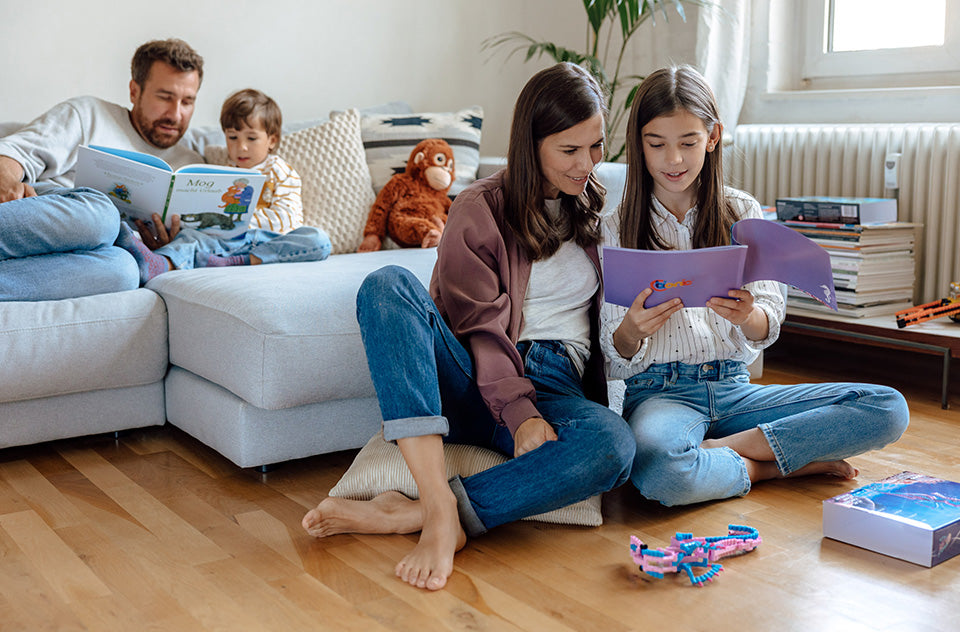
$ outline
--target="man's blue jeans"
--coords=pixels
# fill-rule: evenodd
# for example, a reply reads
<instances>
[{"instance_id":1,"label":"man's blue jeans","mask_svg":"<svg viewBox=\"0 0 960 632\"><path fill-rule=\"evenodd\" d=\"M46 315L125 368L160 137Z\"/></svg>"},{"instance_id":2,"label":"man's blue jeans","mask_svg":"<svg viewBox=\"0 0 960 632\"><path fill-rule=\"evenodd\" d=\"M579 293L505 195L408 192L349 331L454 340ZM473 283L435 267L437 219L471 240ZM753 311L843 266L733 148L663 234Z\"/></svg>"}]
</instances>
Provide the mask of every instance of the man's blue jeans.
<instances>
[{"instance_id":1,"label":"man's blue jeans","mask_svg":"<svg viewBox=\"0 0 960 632\"><path fill-rule=\"evenodd\" d=\"M749 372L743 363L726 360L693 365L675 362L655 365L627 380L623 414L633 429L638 448L630 479L643 495L667 505L680 505L747 494L751 486L742 457L729 448L701 449L702 440L723 438L753 428L760 428L772 449L779 472L785 476L812 462L840 460L896 442L908 425L909 413L905 398L893 388L868 384L838 383L787 385L759 385L749 383Z\"/></svg>"},{"instance_id":2,"label":"man's blue jeans","mask_svg":"<svg viewBox=\"0 0 960 632\"><path fill-rule=\"evenodd\" d=\"M515 444L508 429L494 421L477 388L470 354L450 331L425 288L415 276L404 268L389 266L369 274L358 291L357 314L369 366L384 421L384 436L387 440L435 434L444 435L444 441L482 446L512 457ZM580 379L559 341L520 342L526 376L535 385L538 410L556 431L559 440L546 442L537 449L475 475L450 481L458 502L462 525L469 536L476 536L498 525L556 509L614 488L627 480L635 449L633 438L622 418L607 407L584 398Z\"/></svg>"},{"instance_id":3,"label":"man's blue jeans","mask_svg":"<svg viewBox=\"0 0 960 632\"><path fill-rule=\"evenodd\" d=\"M120 218L116 208L106 195L87 188L72 189L49 189L39 196L0 203L0 301L32 301L55 300L95 294L139 288L139 275L135 261L129 253L113 245L118 235Z\"/></svg>"}]
</instances>

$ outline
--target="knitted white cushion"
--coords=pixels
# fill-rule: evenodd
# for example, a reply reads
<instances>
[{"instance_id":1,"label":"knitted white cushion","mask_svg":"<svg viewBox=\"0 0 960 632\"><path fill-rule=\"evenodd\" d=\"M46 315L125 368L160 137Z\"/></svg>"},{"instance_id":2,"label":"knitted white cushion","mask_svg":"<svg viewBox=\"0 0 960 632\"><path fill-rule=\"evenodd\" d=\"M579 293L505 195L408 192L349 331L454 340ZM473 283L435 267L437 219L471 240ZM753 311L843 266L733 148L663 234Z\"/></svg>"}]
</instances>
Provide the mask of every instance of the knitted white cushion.
<instances>
[{"instance_id":1,"label":"knitted white cushion","mask_svg":"<svg viewBox=\"0 0 960 632\"><path fill-rule=\"evenodd\" d=\"M375 191L378 192L396 173L403 173L412 150L422 140L432 138L442 138L452 147L455 161L455 180L448 193L452 198L476 179L479 159L483 111L480 106L473 106L455 112L395 114L374 114L362 116L361 122L363 143Z\"/></svg>"},{"instance_id":2,"label":"knitted white cushion","mask_svg":"<svg viewBox=\"0 0 960 632\"><path fill-rule=\"evenodd\" d=\"M347 471L330 492L329 496L367 500L387 491L398 491L411 498L418 498L418 489L398 447L394 444L384 441L382 431L374 435L360 451ZM499 453L480 447L461 444L443 444L448 479L456 476L467 477L507 461L506 457ZM602 525L601 496L597 495L583 501L545 513L529 517L525 519L552 523L597 526Z\"/></svg>"},{"instance_id":3,"label":"knitted white cushion","mask_svg":"<svg viewBox=\"0 0 960 632\"><path fill-rule=\"evenodd\" d=\"M301 175L305 225L320 227L326 231L332 242L334 254L355 252L363 237L362 231L375 197L362 143L359 110L353 109L339 113L334 113L328 122L283 136L278 153Z\"/></svg>"}]
</instances>

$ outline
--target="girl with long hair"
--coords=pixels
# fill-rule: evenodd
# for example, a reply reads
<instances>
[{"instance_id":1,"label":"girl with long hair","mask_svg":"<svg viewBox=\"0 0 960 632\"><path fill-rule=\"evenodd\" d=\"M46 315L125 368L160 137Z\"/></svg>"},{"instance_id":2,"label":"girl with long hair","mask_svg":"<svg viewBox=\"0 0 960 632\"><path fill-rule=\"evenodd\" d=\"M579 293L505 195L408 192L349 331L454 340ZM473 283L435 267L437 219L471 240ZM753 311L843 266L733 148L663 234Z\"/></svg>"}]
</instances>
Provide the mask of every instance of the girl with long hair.
<instances>
[{"instance_id":1,"label":"girl with long hair","mask_svg":"<svg viewBox=\"0 0 960 632\"><path fill-rule=\"evenodd\" d=\"M630 479L643 495L667 505L680 505L747 494L753 482L772 478L823 473L851 479L859 472L843 459L896 441L908 425L908 409L903 396L892 388L863 384L751 385L747 366L778 337L785 301L776 282L758 281L709 300L705 306L683 306L678 298L646 309L651 288L642 291L629 308L604 303L601 342L609 363L609 376L626 380L623 414L633 431L638 447ZM702 76L690 66L679 66L655 71L641 83L632 105L627 132L628 181L620 209L604 219L605 245L658 250L679 250L729 245L732 225L739 219L763 217L758 202L744 192L724 186L722 170L722 129L713 93Z\"/></svg>"}]
</instances>

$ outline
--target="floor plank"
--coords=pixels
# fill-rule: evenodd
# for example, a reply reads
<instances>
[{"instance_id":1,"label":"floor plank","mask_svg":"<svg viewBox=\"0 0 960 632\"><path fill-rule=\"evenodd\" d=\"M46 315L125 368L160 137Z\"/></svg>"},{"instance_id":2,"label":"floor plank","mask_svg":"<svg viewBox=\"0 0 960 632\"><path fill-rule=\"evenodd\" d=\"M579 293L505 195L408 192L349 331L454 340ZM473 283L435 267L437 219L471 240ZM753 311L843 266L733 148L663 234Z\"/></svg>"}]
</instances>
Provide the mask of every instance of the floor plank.
<instances>
[{"instance_id":1,"label":"floor plank","mask_svg":"<svg viewBox=\"0 0 960 632\"><path fill-rule=\"evenodd\" d=\"M167 426L0 450L0 627L5 630L596 630L602 632L647 629L722 630L953 630L960 610L960 557L929 569L821 538L822 500L906 469L960 481L960 380L951 384L952 409L940 409L939 361L928 356L785 336L766 356L763 383L841 380L880 382L900 388L908 397L912 419L904 438L888 448L850 459L861 472L856 482L817 477L760 483L746 497L670 509L644 499L629 485L604 495L604 525L594 528L560 526L526 521L497 528L459 552L448 588L437 595L409 587L394 577L393 567L415 543L416 536L337 536L318 541L304 533L298 524L304 512L322 499L350 464L356 450L288 462L268 473L240 469L177 429ZM734 522L758 527L764 542L754 552L723 561L725 571L710 585L694 589L685 577L654 578L640 574L628 555L631 534L654 546L664 545L677 530L719 536Z\"/></svg>"}]
</instances>

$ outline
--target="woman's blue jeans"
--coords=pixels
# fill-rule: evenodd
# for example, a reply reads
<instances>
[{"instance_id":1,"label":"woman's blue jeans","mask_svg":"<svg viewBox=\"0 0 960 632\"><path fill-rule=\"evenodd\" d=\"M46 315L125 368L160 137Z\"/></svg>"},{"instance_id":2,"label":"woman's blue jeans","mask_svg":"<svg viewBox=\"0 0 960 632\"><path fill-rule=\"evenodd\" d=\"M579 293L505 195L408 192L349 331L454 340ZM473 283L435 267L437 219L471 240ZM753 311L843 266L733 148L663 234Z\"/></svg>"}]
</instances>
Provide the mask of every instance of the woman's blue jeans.
<instances>
[{"instance_id":1,"label":"woman's blue jeans","mask_svg":"<svg viewBox=\"0 0 960 632\"><path fill-rule=\"evenodd\" d=\"M727 360L691 365L676 362L652 365L645 371L627 380L623 412L636 438L637 452L630 479L643 495L667 505L680 505L747 494L751 486L743 459L730 448L701 449L703 439L717 439L759 427L771 447L780 473L785 476L812 462L840 460L896 442L908 425L909 413L905 398L893 388L868 384L838 383L787 385L752 385L744 363Z\"/></svg>"},{"instance_id":2,"label":"woman's blue jeans","mask_svg":"<svg viewBox=\"0 0 960 632\"><path fill-rule=\"evenodd\" d=\"M482 399L475 381L471 356L451 332L422 283L405 268L389 266L368 274L357 295L357 314L371 375L382 412L384 436L386 440L437 434L449 442L482 446L512 457L515 444L508 429L495 421ZM537 449L475 475L451 480L465 531L473 537L499 525L566 506L619 486L627 480L635 449L633 438L622 418L607 407L584 398L580 379L560 342L542 341L518 344L524 359L525 376L535 385L538 410L556 431L559 440L546 442Z\"/></svg>"}]
</instances>

